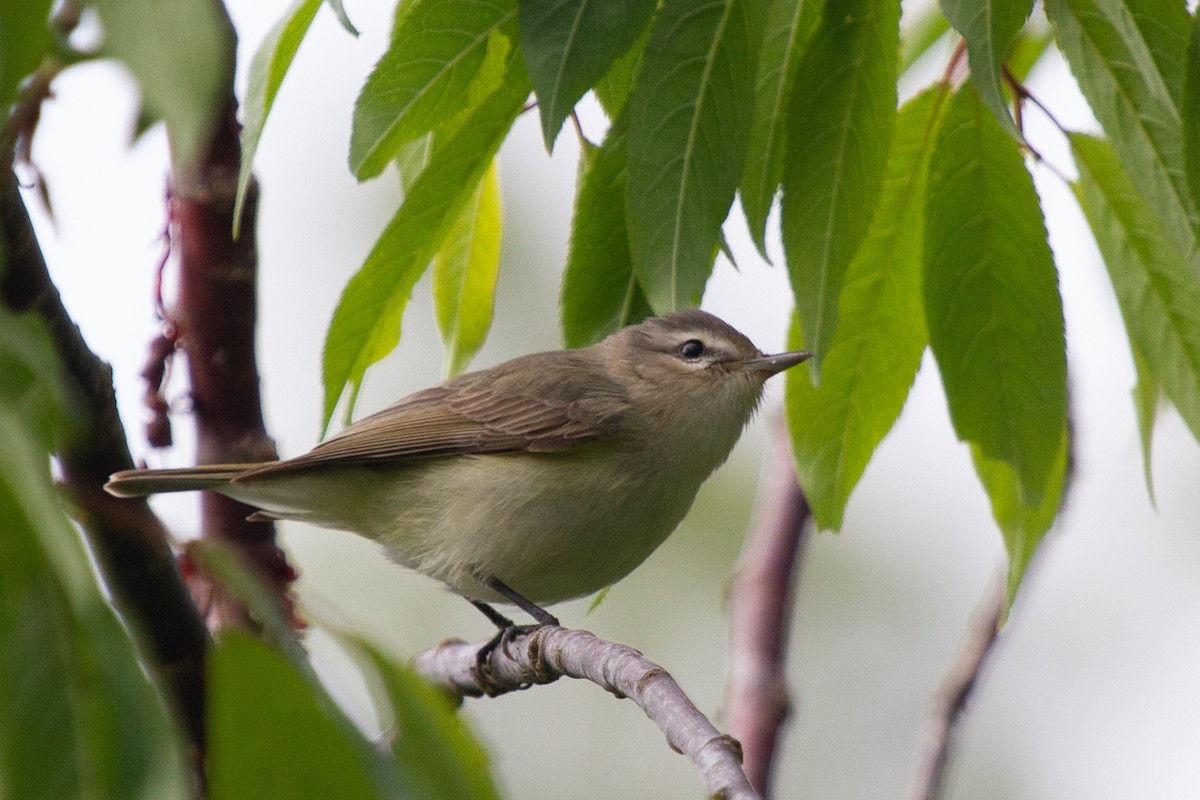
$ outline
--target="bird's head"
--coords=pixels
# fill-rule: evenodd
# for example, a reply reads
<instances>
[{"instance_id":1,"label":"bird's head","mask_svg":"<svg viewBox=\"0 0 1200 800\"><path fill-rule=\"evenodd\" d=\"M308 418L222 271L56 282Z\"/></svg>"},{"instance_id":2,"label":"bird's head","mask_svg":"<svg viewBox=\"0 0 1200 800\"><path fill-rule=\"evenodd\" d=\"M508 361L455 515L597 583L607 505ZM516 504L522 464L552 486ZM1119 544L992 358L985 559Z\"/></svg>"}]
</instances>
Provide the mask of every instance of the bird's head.
<instances>
[{"instance_id":1,"label":"bird's head","mask_svg":"<svg viewBox=\"0 0 1200 800\"><path fill-rule=\"evenodd\" d=\"M742 333L712 314L694 309L648 319L619 331L601 344L620 381L626 386L634 403L664 419L741 429L756 408L768 378L811 357L807 351L794 351L766 356Z\"/></svg>"}]
</instances>

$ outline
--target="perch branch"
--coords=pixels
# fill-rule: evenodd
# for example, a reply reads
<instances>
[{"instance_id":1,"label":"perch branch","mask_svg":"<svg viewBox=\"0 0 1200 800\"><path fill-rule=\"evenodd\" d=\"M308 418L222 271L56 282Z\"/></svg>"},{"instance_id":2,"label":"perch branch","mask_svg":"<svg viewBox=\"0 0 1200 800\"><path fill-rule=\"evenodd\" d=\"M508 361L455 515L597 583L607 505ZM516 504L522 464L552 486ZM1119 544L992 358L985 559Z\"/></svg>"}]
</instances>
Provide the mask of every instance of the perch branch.
<instances>
[{"instance_id":1,"label":"perch branch","mask_svg":"<svg viewBox=\"0 0 1200 800\"><path fill-rule=\"evenodd\" d=\"M730 589L730 669L726 692L725 711L731 735L743 744L745 772L754 786L764 797L769 795L771 772L780 732L792 708L785 676L786 645L794 602L794 582L800 568L808 539L810 509L798 483L787 429L781 415L774 426L775 432L762 474L760 495L753 523Z\"/></svg>"},{"instance_id":2,"label":"perch branch","mask_svg":"<svg viewBox=\"0 0 1200 800\"><path fill-rule=\"evenodd\" d=\"M57 444L63 487L70 497L119 607L132 616L145 638L154 664L163 675L192 744L199 752L204 736L203 675L207 633L179 574L165 528L144 499L125 499L109 496L102 487L112 472L135 467L116 407L111 368L89 349L77 326L72 321L49 274L12 170L0 171L4 247L8 264L0 284L0 296L9 311L35 313L43 320L58 353L68 387L80 400L81 419L78 427Z\"/></svg>"},{"instance_id":3,"label":"perch branch","mask_svg":"<svg viewBox=\"0 0 1200 800\"><path fill-rule=\"evenodd\" d=\"M989 585L974 612L956 657L934 696L923 734L918 763L907 792L908 800L933 800L941 796L955 730L969 702L984 667L996 643L1005 602L1005 573L1002 569Z\"/></svg>"},{"instance_id":4,"label":"perch branch","mask_svg":"<svg viewBox=\"0 0 1200 800\"><path fill-rule=\"evenodd\" d=\"M481 672L476 658L484 644L472 644L452 639L415 656L414 668L431 682L459 696L493 696L555 681L562 676L589 680L618 697L632 699L664 733L671 747L689 758L701 774L710 796L733 800L753 800L759 797L741 768L741 750L735 738L721 734L696 707L667 672L632 648L603 640L590 633L548 625L511 637L491 652Z\"/></svg>"}]
</instances>

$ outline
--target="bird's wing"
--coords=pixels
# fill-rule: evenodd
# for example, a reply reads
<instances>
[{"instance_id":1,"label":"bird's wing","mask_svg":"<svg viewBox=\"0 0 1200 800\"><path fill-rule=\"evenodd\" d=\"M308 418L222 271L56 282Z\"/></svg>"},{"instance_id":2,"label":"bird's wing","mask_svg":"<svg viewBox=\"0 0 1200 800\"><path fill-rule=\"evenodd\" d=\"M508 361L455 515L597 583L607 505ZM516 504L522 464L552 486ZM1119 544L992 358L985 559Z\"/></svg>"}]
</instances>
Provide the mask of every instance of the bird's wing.
<instances>
[{"instance_id":1,"label":"bird's wing","mask_svg":"<svg viewBox=\"0 0 1200 800\"><path fill-rule=\"evenodd\" d=\"M298 458L266 465L239 476L236 481L252 481L280 474L334 465L347 466L389 463L417 457L512 452L547 452L564 449L614 433L621 427L627 405L620 387L572 358L557 358L547 362L548 355L570 357L570 353L543 354L531 369L521 369L521 358L484 372L470 374L417 393L355 423Z\"/></svg>"}]
</instances>

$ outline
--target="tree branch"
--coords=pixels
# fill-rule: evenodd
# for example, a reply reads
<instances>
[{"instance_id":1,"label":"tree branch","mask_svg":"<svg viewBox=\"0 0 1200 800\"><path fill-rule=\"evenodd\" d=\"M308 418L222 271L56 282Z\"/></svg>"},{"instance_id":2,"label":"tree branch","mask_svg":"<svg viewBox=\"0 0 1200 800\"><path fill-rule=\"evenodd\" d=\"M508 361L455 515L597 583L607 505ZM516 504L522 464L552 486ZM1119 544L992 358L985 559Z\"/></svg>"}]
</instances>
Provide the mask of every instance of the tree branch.
<instances>
[{"instance_id":1,"label":"tree branch","mask_svg":"<svg viewBox=\"0 0 1200 800\"><path fill-rule=\"evenodd\" d=\"M65 309L48 272L14 174L8 169L0 170L0 210L7 267L0 282L0 298L10 311L35 313L43 320L58 352L67 385L81 401L79 425L57 443L62 480L101 567L101 571L118 604L144 633L155 667L163 675L193 747L199 752L204 742L204 656L207 643L206 630L181 579L164 527L144 499L123 499L110 496L102 488L111 473L134 467L115 401L111 369L91 351Z\"/></svg>"},{"instance_id":2,"label":"tree branch","mask_svg":"<svg viewBox=\"0 0 1200 800\"><path fill-rule=\"evenodd\" d=\"M174 164L169 203L171 240L179 258L179 290L172 316L180 345L187 355L191 403L197 434L197 464L269 461L277 457L274 443L265 431L255 351L257 253L254 236L258 190L252 180L245 207L240 238L233 239L233 210L241 152L231 63L226 110L216 126L206 154L198 165ZM201 535L226 542L237 548L265 585L291 607L289 588L296 576L276 542L273 523L246 521L253 509L214 492L201 493ZM229 622L252 626L245 609L228 595L213 591L212 583L196 572L189 578L196 596L206 600L209 625L215 628ZM228 36L235 37L231 23Z\"/></svg>"},{"instance_id":3,"label":"tree branch","mask_svg":"<svg viewBox=\"0 0 1200 800\"><path fill-rule=\"evenodd\" d=\"M515 635L490 652L482 673L477 662L479 651L487 645L450 640L415 656L413 667L430 681L459 696L493 696L555 681L562 676L589 680L618 697L632 699L666 735L670 746L691 759L703 778L710 796L733 800L753 800L759 797L741 768L741 749L734 738L721 734L695 706L666 671L632 648L603 640L590 633L548 625Z\"/></svg>"},{"instance_id":4,"label":"tree branch","mask_svg":"<svg viewBox=\"0 0 1200 800\"><path fill-rule=\"evenodd\" d=\"M907 796L910 800L933 800L941 796L955 731L996 643L1005 602L1005 572L1001 569L990 583L973 614L957 655L935 694L924 729L918 764L909 785Z\"/></svg>"},{"instance_id":5,"label":"tree branch","mask_svg":"<svg viewBox=\"0 0 1200 800\"><path fill-rule=\"evenodd\" d=\"M794 600L794 583L802 562L808 539L810 509L798 483L786 424L781 415L773 426L775 432L762 474L760 495L754 519L730 589L730 670L726 691L725 712L731 734L743 744L745 771L753 785L765 797L769 796L771 775L780 732L792 708L785 673L786 646Z\"/></svg>"}]
</instances>

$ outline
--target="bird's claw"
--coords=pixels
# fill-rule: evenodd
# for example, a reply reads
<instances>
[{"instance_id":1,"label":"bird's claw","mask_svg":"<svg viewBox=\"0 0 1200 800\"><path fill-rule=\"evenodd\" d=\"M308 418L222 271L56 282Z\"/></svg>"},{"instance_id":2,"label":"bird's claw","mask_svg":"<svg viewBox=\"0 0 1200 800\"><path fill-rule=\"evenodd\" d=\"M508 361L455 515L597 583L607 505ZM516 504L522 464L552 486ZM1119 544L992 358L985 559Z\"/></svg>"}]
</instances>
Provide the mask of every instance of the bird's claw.
<instances>
[{"instance_id":1,"label":"bird's claw","mask_svg":"<svg viewBox=\"0 0 1200 800\"><path fill-rule=\"evenodd\" d=\"M509 645L520 636L531 634L544 627L548 627L549 623L538 623L526 625L511 624L499 629L496 634L476 652L476 671L481 688L486 695L493 696L512 690L511 687L501 687L498 683L491 662L493 654L498 650L505 653ZM533 684L529 682L523 682L516 689L525 689Z\"/></svg>"}]
</instances>

